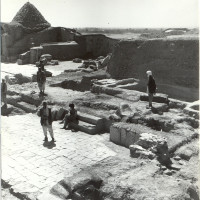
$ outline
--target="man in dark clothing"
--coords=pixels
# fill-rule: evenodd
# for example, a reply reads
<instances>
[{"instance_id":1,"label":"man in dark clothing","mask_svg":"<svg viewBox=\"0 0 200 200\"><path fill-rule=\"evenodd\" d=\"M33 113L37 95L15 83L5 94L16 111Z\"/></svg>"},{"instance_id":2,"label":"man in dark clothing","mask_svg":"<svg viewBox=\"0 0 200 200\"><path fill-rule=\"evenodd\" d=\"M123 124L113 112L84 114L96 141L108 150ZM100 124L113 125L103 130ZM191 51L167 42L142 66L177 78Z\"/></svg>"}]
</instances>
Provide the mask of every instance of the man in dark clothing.
<instances>
[{"instance_id":1,"label":"man in dark clothing","mask_svg":"<svg viewBox=\"0 0 200 200\"><path fill-rule=\"evenodd\" d=\"M46 80L46 76L44 70L43 72L41 68L38 68L37 77L37 81L40 92L40 94L44 94Z\"/></svg>"},{"instance_id":2,"label":"man in dark clothing","mask_svg":"<svg viewBox=\"0 0 200 200\"><path fill-rule=\"evenodd\" d=\"M147 71L146 73L148 77L147 91L149 98L149 108L152 108L153 95L156 93L156 84L154 79L152 75L152 72L151 71Z\"/></svg>"},{"instance_id":3,"label":"man in dark clothing","mask_svg":"<svg viewBox=\"0 0 200 200\"><path fill-rule=\"evenodd\" d=\"M52 142L55 142L54 137L52 126L52 120L51 109L47 107L47 102L43 102L43 107L39 110L37 114L41 117L41 122L40 120L43 129L44 135L45 136L44 141L48 141L47 133L47 129L48 130L51 136L52 140Z\"/></svg>"},{"instance_id":4,"label":"man in dark clothing","mask_svg":"<svg viewBox=\"0 0 200 200\"><path fill-rule=\"evenodd\" d=\"M3 80L2 78L1 89L1 99L7 109L7 97L6 99L7 93L7 85L4 78Z\"/></svg>"}]
</instances>

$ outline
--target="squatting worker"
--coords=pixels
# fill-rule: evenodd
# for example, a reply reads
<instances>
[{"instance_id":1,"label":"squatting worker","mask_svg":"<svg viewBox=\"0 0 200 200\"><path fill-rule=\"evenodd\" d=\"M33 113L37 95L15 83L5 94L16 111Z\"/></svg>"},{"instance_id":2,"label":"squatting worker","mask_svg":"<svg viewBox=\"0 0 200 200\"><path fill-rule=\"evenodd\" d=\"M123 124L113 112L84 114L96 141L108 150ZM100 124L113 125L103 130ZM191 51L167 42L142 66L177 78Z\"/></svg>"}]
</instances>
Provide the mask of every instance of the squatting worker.
<instances>
[{"instance_id":1,"label":"squatting worker","mask_svg":"<svg viewBox=\"0 0 200 200\"><path fill-rule=\"evenodd\" d=\"M69 114L66 114L62 122L59 123L63 123L64 122L63 130L64 129L65 129L68 127L66 126L70 124L68 123L74 123L78 124L78 120L77 111L75 108L74 104L69 104L69 109L70 107Z\"/></svg>"},{"instance_id":2,"label":"squatting worker","mask_svg":"<svg viewBox=\"0 0 200 200\"><path fill-rule=\"evenodd\" d=\"M6 98L7 94L7 85L4 78L3 80L2 78L1 89L1 98L3 99L1 99L7 109L7 96Z\"/></svg>"},{"instance_id":3,"label":"squatting worker","mask_svg":"<svg viewBox=\"0 0 200 200\"><path fill-rule=\"evenodd\" d=\"M146 73L148 78L147 89L147 91L149 99L149 108L152 108L153 95L156 93L156 84L154 79L152 75L152 71L147 71Z\"/></svg>"},{"instance_id":4,"label":"squatting worker","mask_svg":"<svg viewBox=\"0 0 200 200\"><path fill-rule=\"evenodd\" d=\"M45 72L40 68L38 68L37 77L37 81L40 92L40 94L44 94L45 89L46 77Z\"/></svg>"},{"instance_id":5,"label":"squatting worker","mask_svg":"<svg viewBox=\"0 0 200 200\"><path fill-rule=\"evenodd\" d=\"M52 140L50 141L55 142L52 126L52 119L51 110L49 107L48 109L47 102L43 102L43 107L39 110L37 114L41 117L41 124L43 129L44 135L45 136L44 141L48 141L47 133L47 129L48 130L52 139Z\"/></svg>"}]
</instances>

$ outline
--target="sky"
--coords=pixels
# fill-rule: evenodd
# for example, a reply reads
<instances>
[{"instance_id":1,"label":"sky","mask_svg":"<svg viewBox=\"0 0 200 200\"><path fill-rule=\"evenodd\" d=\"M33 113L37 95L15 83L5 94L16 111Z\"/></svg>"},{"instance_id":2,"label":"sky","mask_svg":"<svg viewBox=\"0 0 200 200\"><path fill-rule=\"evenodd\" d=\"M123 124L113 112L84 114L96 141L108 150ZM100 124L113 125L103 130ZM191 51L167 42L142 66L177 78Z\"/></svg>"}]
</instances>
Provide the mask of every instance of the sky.
<instances>
[{"instance_id":1,"label":"sky","mask_svg":"<svg viewBox=\"0 0 200 200\"><path fill-rule=\"evenodd\" d=\"M59 26L72 28L87 27L117 28L166 28L175 27L180 28L184 27L189 28L194 28L199 27L198 17L199 9L198 0L29 0L42 14L49 23L54 27ZM28 0L1 0L1 22L10 22L18 11Z\"/></svg>"}]
</instances>

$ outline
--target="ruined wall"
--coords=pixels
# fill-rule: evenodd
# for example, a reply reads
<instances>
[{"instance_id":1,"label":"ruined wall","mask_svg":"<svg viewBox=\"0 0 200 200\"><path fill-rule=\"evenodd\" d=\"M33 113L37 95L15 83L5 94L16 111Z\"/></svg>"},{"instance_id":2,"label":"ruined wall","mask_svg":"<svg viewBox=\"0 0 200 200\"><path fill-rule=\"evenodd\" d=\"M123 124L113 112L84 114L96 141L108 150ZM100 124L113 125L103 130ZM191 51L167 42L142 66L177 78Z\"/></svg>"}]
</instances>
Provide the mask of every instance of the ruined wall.
<instances>
[{"instance_id":1,"label":"ruined wall","mask_svg":"<svg viewBox=\"0 0 200 200\"><path fill-rule=\"evenodd\" d=\"M16 38L16 34L12 34L4 33L1 38L2 40L2 53L1 51L2 57L2 61L15 62L19 55L29 50L32 46L31 42L34 42L34 46L38 46L42 43L54 42L69 41L73 40L74 36L74 33L69 29L67 29L59 27L54 27L56 28L51 27L40 32L29 34L22 34L20 35L20 39ZM21 33L19 29L17 32Z\"/></svg>"},{"instance_id":2,"label":"ruined wall","mask_svg":"<svg viewBox=\"0 0 200 200\"><path fill-rule=\"evenodd\" d=\"M146 90L146 70L152 70L157 83L157 86L160 92L169 94L169 97L177 98L182 100L189 101L196 100L198 99L199 75L199 43L198 38L185 38L183 39L158 39L148 40L126 41L122 41L117 44L115 48L108 67L108 71L113 78L121 79L126 78L136 78L140 80L141 87L140 88L142 92Z\"/></svg>"},{"instance_id":3,"label":"ruined wall","mask_svg":"<svg viewBox=\"0 0 200 200\"><path fill-rule=\"evenodd\" d=\"M90 35L84 35L76 37L75 36L75 40L85 49L85 54L90 56L92 57L105 56L109 53L111 53L114 48L115 44L119 41L118 40L106 37L105 35L99 34L92 34Z\"/></svg>"},{"instance_id":4,"label":"ruined wall","mask_svg":"<svg viewBox=\"0 0 200 200\"><path fill-rule=\"evenodd\" d=\"M82 50L80 46L80 45L75 42L72 42L68 43L67 42L63 43L47 44L42 45L43 49L42 53L45 54L51 54L53 59L64 60L70 60L76 57L81 57L83 54Z\"/></svg>"}]
</instances>

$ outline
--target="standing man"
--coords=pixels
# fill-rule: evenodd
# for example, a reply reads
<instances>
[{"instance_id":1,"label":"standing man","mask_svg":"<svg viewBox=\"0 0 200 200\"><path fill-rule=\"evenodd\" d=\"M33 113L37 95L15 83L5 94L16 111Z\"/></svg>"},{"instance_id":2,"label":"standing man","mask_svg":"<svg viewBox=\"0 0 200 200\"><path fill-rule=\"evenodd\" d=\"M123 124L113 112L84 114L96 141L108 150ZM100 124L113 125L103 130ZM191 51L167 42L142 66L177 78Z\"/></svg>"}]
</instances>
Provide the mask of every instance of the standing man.
<instances>
[{"instance_id":1,"label":"standing man","mask_svg":"<svg viewBox=\"0 0 200 200\"><path fill-rule=\"evenodd\" d=\"M39 66L37 74L37 81L40 92L40 94L43 94L44 95L45 86L46 80L46 76L44 71L42 71L42 70Z\"/></svg>"},{"instance_id":2,"label":"standing man","mask_svg":"<svg viewBox=\"0 0 200 200\"><path fill-rule=\"evenodd\" d=\"M47 133L47 129L48 130L52 139L52 140L50 141L55 142L52 126L52 119L51 110L49 107L48 109L47 102L43 102L43 107L39 110L37 114L41 117L41 122L40 120L43 129L44 135L45 136L44 141L48 141Z\"/></svg>"},{"instance_id":3,"label":"standing man","mask_svg":"<svg viewBox=\"0 0 200 200\"><path fill-rule=\"evenodd\" d=\"M7 109L7 97L6 99L7 93L7 85L4 78L3 80L2 78L1 89L1 97L4 104Z\"/></svg>"},{"instance_id":4,"label":"standing man","mask_svg":"<svg viewBox=\"0 0 200 200\"><path fill-rule=\"evenodd\" d=\"M149 99L149 108L152 108L153 95L156 93L156 84L154 79L152 75L152 71L147 71L146 73L148 78L147 89L147 91Z\"/></svg>"}]
</instances>

